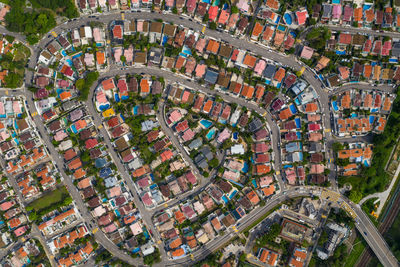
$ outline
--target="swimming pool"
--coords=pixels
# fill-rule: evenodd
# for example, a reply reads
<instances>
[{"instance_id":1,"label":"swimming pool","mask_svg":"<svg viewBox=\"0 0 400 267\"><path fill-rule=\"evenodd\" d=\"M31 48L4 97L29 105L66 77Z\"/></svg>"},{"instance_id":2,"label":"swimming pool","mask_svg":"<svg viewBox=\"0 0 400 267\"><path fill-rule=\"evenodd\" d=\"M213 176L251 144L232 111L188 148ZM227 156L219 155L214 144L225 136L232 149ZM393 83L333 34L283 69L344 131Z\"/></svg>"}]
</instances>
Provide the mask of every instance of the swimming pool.
<instances>
[{"instance_id":1,"label":"swimming pool","mask_svg":"<svg viewBox=\"0 0 400 267\"><path fill-rule=\"evenodd\" d=\"M334 110L334 111L338 111L337 101L336 103L336 101L332 101L332 106Z\"/></svg>"},{"instance_id":2,"label":"swimming pool","mask_svg":"<svg viewBox=\"0 0 400 267\"><path fill-rule=\"evenodd\" d=\"M108 104L104 105L100 105L99 107L101 111L103 111L109 109L110 105Z\"/></svg>"},{"instance_id":3,"label":"swimming pool","mask_svg":"<svg viewBox=\"0 0 400 267\"><path fill-rule=\"evenodd\" d=\"M375 116L369 116L369 121L371 125L374 121L375 119Z\"/></svg>"},{"instance_id":4,"label":"swimming pool","mask_svg":"<svg viewBox=\"0 0 400 267\"><path fill-rule=\"evenodd\" d=\"M73 63L71 59L67 59L66 62L67 62L69 66L73 66Z\"/></svg>"},{"instance_id":5,"label":"swimming pool","mask_svg":"<svg viewBox=\"0 0 400 267\"><path fill-rule=\"evenodd\" d=\"M135 115L139 114L138 113L139 106L135 106L133 109L133 114Z\"/></svg>"},{"instance_id":6,"label":"swimming pool","mask_svg":"<svg viewBox=\"0 0 400 267\"><path fill-rule=\"evenodd\" d=\"M236 195L238 191L236 190L235 190L229 195L229 199L231 199Z\"/></svg>"},{"instance_id":7,"label":"swimming pool","mask_svg":"<svg viewBox=\"0 0 400 267\"><path fill-rule=\"evenodd\" d=\"M78 132L74 124L72 125L71 125L70 129L72 130L75 135L77 132Z\"/></svg>"},{"instance_id":8,"label":"swimming pool","mask_svg":"<svg viewBox=\"0 0 400 267\"><path fill-rule=\"evenodd\" d=\"M228 200L226 196L222 196L222 200L226 203L228 203Z\"/></svg>"},{"instance_id":9,"label":"swimming pool","mask_svg":"<svg viewBox=\"0 0 400 267\"><path fill-rule=\"evenodd\" d=\"M115 100L117 103L120 102L120 98L118 93L115 93L114 96Z\"/></svg>"},{"instance_id":10,"label":"swimming pool","mask_svg":"<svg viewBox=\"0 0 400 267\"><path fill-rule=\"evenodd\" d=\"M209 129L207 128L211 127L212 123L211 121L204 119L203 118L200 122L200 123L205 129Z\"/></svg>"},{"instance_id":11,"label":"swimming pool","mask_svg":"<svg viewBox=\"0 0 400 267\"><path fill-rule=\"evenodd\" d=\"M358 116L358 114L354 113L352 113L351 116L351 118L357 118Z\"/></svg>"},{"instance_id":12,"label":"swimming pool","mask_svg":"<svg viewBox=\"0 0 400 267\"><path fill-rule=\"evenodd\" d=\"M301 128L301 122L300 118L295 118L296 127L299 128Z\"/></svg>"},{"instance_id":13,"label":"swimming pool","mask_svg":"<svg viewBox=\"0 0 400 267\"><path fill-rule=\"evenodd\" d=\"M286 24L291 25L292 23L292 19L290 14L289 13L285 13L284 15L284 19L286 23Z\"/></svg>"},{"instance_id":14,"label":"swimming pool","mask_svg":"<svg viewBox=\"0 0 400 267\"><path fill-rule=\"evenodd\" d=\"M292 114L296 114L297 112L297 108L296 110L295 104L294 106L293 104L289 106L290 110L291 110Z\"/></svg>"},{"instance_id":15,"label":"swimming pool","mask_svg":"<svg viewBox=\"0 0 400 267\"><path fill-rule=\"evenodd\" d=\"M241 171L244 173L247 173L249 169L249 166L247 162L244 162L244 165Z\"/></svg>"},{"instance_id":16,"label":"swimming pool","mask_svg":"<svg viewBox=\"0 0 400 267\"><path fill-rule=\"evenodd\" d=\"M218 6L220 2L220 0L215 0L213 4L211 5L214 6Z\"/></svg>"},{"instance_id":17,"label":"swimming pool","mask_svg":"<svg viewBox=\"0 0 400 267\"><path fill-rule=\"evenodd\" d=\"M213 138L215 136L216 130L217 129L213 128L210 130L209 131L206 136L207 139L209 140Z\"/></svg>"},{"instance_id":18,"label":"swimming pool","mask_svg":"<svg viewBox=\"0 0 400 267\"><path fill-rule=\"evenodd\" d=\"M72 59L78 58L78 57L82 56L82 53L79 53L77 54L73 56L72 55Z\"/></svg>"},{"instance_id":19,"label":"swimming pool","mask_svg":"<svg viewBox=\"0 0 400 267\"><path fill-rule=\"evenodd\" d=\"M234 132L233 134L233 138L234 140L238 140L238 132Z\"/></svg>"},{"instance_id":20,"label":"swimming pool","mask_svg":"<svg viewBox=\"0 0 400 267\"><path fill-rule=\"evenodd\" d=\"M279 25L277 28L279 29L277 30L284 31L287 29L282 25Z\"/></svg>"}]
</instances>

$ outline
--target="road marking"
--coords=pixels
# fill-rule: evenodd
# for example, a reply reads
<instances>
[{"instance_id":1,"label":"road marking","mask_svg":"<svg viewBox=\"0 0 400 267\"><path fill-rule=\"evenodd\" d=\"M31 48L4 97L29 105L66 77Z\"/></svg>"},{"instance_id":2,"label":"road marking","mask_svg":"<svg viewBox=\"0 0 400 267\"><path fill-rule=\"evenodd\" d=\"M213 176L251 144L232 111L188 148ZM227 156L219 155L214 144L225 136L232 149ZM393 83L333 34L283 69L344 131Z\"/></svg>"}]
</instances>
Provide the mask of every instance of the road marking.
<instances>
[{"instance_id":1,"label":"road marking","mask_svg":"<svg viewBox=\"0 0 400 267\"><path fill-rule=\"evenodd\" d=\"M98 129L102 129L103 127L104 126L100 125L99 124Z\"/></svg>"},{"instance_id":2,"label":"road marking","mask_svg":"<svg viewBox=\"0 0 400 267\"><path fill-rule=\"evenodd\" d=\"M168 206L167 202L166 204L165 202L164 207L167 208Z\"/></svg>"},{"instance_id":3,"label":"road marking","mask_svg":"<svg viewBox=\"0 0 400 267\"><path fill-rule=\"evenodd\" d=\"M8 90L6 90L5 93L7 96L9 94Z\"/></svg>"},{"instance_id":4,"label":"road marking","mask_svg":"<svg viewBox=\"0 0 400 267\"><path fill-rule=\"evenodd\" d=\"M191 259L194 261L195 259L193 255L194 254L190 254Z\"/></svg>"},{"instance_id":5,"label":"road marking","mask_svg":"<svg viewBox=\"0 0 400 267\"><path fill-rule=\"evenodd\" d=\"M52 31L51 34L55 37L57 37L58 36L56 32L54 31Z\"/></svg>"},{"instance_id":6,"label":"road marking","mask_svg":"<svg viewBox=\"0 0 400 267\"><path fill-rule=\"evenodd\" d=\"M203 35L205 33L206 27L207 26L203 26L202 31Z\"/></svg>"},{"instance_id":7,"label":"road marking","mask_svg":"<svg viewBox=\"0 0 400 267\"><path fill-rule=\"evenodd\" d=\"M121 13L121 19L124 20L125 18L125 14L123 13Z\"/></svg>"},{"instance_id":8,"label":"road marking","mask_svg":"<svg viewBox=\"0 0 400 267\"><path fill-rule=\"evenodd\" d=\"M157 243L160 244L163 242L160 240L158 240Z\"/></svg>"},{"instance_id":9,"label":"road marking","mask_svg":"<svg viewBox=\"0 0 400 267\"><path fill-rule=\"evenodd\" d=\"M95 228L92 232L94 235L98 230L98 228Z\"/></svg>"},{"instance_id":10,"label":"road marking","mask_svg":"<svg viewBox=\"0 0 400 267\"><path fill-rule=\"evenodd\" d=\"M326 127L325 132L330 132L331 130L327 128Z\"/></svg>"},{"instance_id":11,"label":"road marking","mask_svg":"<svg viewBox=\"0 0 400 267\"><path fill-rule=\"evenodd\" d=\"M280 171L276 171L276 175L280 175Z\"/></svg>"}]
</instances>

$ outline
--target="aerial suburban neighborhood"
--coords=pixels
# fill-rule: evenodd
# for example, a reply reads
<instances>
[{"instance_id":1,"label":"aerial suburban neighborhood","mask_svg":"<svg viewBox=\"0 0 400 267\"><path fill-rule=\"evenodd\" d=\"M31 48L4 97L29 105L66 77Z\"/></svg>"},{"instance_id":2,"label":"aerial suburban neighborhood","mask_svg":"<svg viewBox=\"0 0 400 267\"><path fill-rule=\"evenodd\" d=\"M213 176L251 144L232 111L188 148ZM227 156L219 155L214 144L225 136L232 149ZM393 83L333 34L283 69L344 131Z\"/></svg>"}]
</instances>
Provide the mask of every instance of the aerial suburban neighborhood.
<instances>
[{"instance_id":1,"label":"aerial suburban neighborhood","mask_svg":"<svg viewBox=\"0 0 400 267\"><path fill-rule=\"evenodd\" d=\"M399 176L400 172L400 90L400 0L312 0L308 1L246 0L0 0L0 266L9 267L40 266L196 266L200 267L301 266L399 266L400 218Z\"/></svg>"}]
</instances>

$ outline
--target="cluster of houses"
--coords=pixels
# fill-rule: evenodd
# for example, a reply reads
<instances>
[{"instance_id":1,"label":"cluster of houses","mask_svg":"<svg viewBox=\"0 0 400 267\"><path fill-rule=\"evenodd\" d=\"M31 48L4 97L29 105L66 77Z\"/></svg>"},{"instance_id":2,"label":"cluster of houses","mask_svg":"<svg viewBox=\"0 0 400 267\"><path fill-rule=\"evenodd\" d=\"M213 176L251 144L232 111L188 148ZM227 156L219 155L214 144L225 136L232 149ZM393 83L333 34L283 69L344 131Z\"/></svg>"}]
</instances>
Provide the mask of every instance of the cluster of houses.
<instances>
[{"instance_id":1,"label":"cluster of houses","mask_svg":"<svg viewBox=\"0 0 400 267\"><path fill-rule=\"evenodd\" d=\"M37 240L31 239L24 242L16 248L3 259L1 263L4 266L26 266L33 263L34 259L40 257L44 261L38 265L41 266L45 266L44 263L50 264L47 260L46 256L42 248Z\"/></svg>"},{"instance_id":2,"label":"cluster of houses","mask_svg":"<svg viewBox=\"0 0 400 267\"><path fill-rule=\"evenodd\" d=\"M141 217L133 202L133 198L116 169L115 166L107 152L107 148L99 134L86 108L75 98L76 94L72 94L67 98L62 98L61 94L68 91L59 91L57 96L52 96L45 98L40 98L35 102L37 106L44 100L48 100L51 104L42 108L41 116L46 125L47 130L52 141L56 148L63 157L67 174L71 176L78 189L94 217L97 221L103 231L107 234L109 238L117 243L121 242L129 232L128 229L134 223L141 223ZM43 232L49 232L52 228L48 226L44 226ZM111 109L105 113L110 116ZM61 79L56 82L61 84L63 80ZM75 213L73 208L69 212ZM74 92L76 90L72 89L70 91Z\"/></svg>"},{"instance_id":3,"label":"cluster of houses","mask_svg":"<svg viewBox=\"0 0 400 267\"><path fill-rule=\"evenodd\" d=\"M5 171L10 175L14 176L25 200L38 197L45 190L52 188L56 185L57 172L49 157L47 152L39 135L34 129L33 123L27 115L24 105L24 99L19 97L3 97L0 101L0 117L0 152L6 164Z\"/></svg>"},{"instance_id":4,"label":"cluster of houses","mask_svg":"<svg viewBox=\"0 0 400 267\"><path fill-rule=\"evenodd\" d=\"M382 133L387 122L387 117L391 110L392 104L395 98L395 95L378 91L360 91L352 89L354 90L347 90L337 94L331 102L332 110L334 111L335 127L335 133L339 136L345 136L364 135L371 132Z\"/></svg>"},{"instance_id":5,"label":"cluster of houses","mask_svg":"<svg viewBox=\"0 0 400 267\"><path fill-rule=\"evenodd\" d=\"M238 221L261 202L261 197L252 189L248 187L238 189L230 182L224 179L218 179L209 185L199 194L189 200L185 200L158 213L154 217L154 222L163 239L167 253L172 259L177 259L183 257L214 238L219 235L223 235L226 231L235 226Z\"/></svg>"},{"instance_id":6,"label":"cluster of houses","mask_svg":"<svg viewBox=\"0 0 400 267\"><path fill-rule=\"evenodd\" d=\"M135 77L120 77L115 84L115 78L104 79L96 90L96 106L99 112L102 112L105 127L110 137L114 144L114 148L119 154L121 161L124 163L134 179L134 183L137 191L146 208L153 208L168 200L173 196L187 191L197 184L197 179L189 169L187 165L173 148L169 139L159 128L159 123L155 117L156 110L154 104L138 103L127 113L138 118L141 132L147 140L149 152L155 155L151 159L144 158L143 151L138 151L133 142L133 134L130 130L130 128L124 121L123 114L116 114L109 100L118 95L122 97L117 102L125 100L124 95L137 94L144 98L149 95L160 95L163 89L163 85L160 81L151 79L151 77L144 76L139 79ZM176 178L175 173L183 174ZM155 180L163 182L162 184L158 184ZM168 183L163 183L165 178Z\"/></svg>"},{"instance_id":7,"label":"cluster of houses","mask_svg":"<svg viewBox=\"0 0 400 267\"><path fill-rule=\"evenodd\" d=\"M371 163L372 153L372 145L364 143L354 143L350 143L345 149L339 150L337 156L338 160L345 162L339 167L341 175L346 176L353 176L358 174L362 166L368 167Z\"/></svg>"},{"instance_id":8,"label":"cluster of houses","mask_svg":"<svg viewBox=\"0 0 400 267\"><path fill-rule=\"evenodd\" d=\"M312 183L321 184L325 182L326 178L324 174L325 169L324 162L325 158L324 153L323 135L324 135L322 119L319 104L315 90L311 87L303 80L299 80L290 87L289 92L294 98L294 103L287 97L279 97L273 100L270 106L271 111L274 115L280 129L281 139L282 160L284 164L284 175L289 185L303 184L308 175L308 181Z\"/></svg>"},{"instance_id":9,"label":"cluster of houses","mask_svg":"<svg viewBox=\"0 0 400 267\"><path fill-rule=\"evenodd\" d=\"M82 240L90 234L85 225L81 224L66 232L64 232L58 235L53 237L47 241L47 245L51 251L52 255L57 255L61 251L65 251L66 249L73 250L73 252L66 255L67 256L60 257L59 256L57 260L60 266L65 266L67 267L80 264L89 258L93 253L94 249L92 244L88 241L81 243Z\"/></svg>"},{"instance_id":10,"label":"cluster of houses","mask_svg":"<svg viewBox=\"0 0 400 267\"><path fill-rule=\"evenodd\" d=\"M0 210L2 211L0 231L0 243L1 247L6 247L17 238L24 236L26 232L29 228L28 224L28 220L16 199L16 194L3 175L3 178L0 187Z\"/></svg>"},{"instance_id":11,"label":"cluster of houses","mask_svg":"<svg viewBox=\"0 0 400 267\"><path fill-rule=\"evenodd\" d=\"M50 88L54 88L58 96L63 100L73 97L71 89L73 89L75 80L82 76L87 71L105 71L108 65L107 60L106 51L104 47L106 45L105 32L101 25L96 27L86 26L73 29L68 33L59 35L42 50L39 56L34 79L34 82L38 90L35 94L38 98L47 98L51 92Z\"/></svg>"},{"instance_id":12,"label":"cluster of houses","mask_svg":"<svg viewBox=\"0 0 400 267\"><path fill-rule=\"evenodd\" d=\"M392 12L394 11L392 7L386 7L382 10L378 8L374 9L374 4L367 1L361 1L354 5L351 3L342 3L342 1L335 0L330 3L317 4L313 6L313 11L312 18L323 23L356 27L373 28L379 27L396 29L400 24L400 14Z\"/></svg>"}]
</instances>

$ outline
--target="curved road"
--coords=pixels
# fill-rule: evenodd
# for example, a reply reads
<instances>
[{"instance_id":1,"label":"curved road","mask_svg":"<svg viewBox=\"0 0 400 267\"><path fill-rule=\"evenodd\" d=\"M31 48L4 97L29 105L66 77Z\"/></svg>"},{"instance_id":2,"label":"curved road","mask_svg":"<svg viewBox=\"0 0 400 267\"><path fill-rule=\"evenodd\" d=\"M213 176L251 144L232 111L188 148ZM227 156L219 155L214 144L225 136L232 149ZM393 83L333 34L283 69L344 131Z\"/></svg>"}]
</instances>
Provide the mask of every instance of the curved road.
<instances>
[{"instance_id":1,"label":"curved road","mask_svg":"<svg viewBox=\"0 0 400 267\"><path fill-rule=\"evenodd\" d=\"M302 62L298 62L293 56L288 56L274 52L264 47L233 37L228 34L206 29L205 35L231 44L241 49L248 50L263 57L273 60L289 67L296 71L300 70L303 66ZM361 220L357 226L361 233L365 233L364 237L375 252L382 263L386 266L398 266L397 261L388 249L386 244L369 220L367 216L362 212L360 208L348 202L352 207ZM147 13L125 13L125 19L144 19L148 20L157 19L161 19L190 28L200 32L204 26L200 24L171 14ZM318 92L325 127L330 126L329 105L329 93L321 87L321 82L315 78L315 75L308 66L302 76ZM110 241L101 231L97 231L94 236L103 246L120 259L132 265L137 264L138 261L119 250L117 246ZM87 222L92 219L80 196L78 191L74 186L70 177L61 169L60 171L68 188L76 203L82 215ZM239 104L247 107L261 114L265 114L266 110L259 107L249 102L226 95L216 91L212 91L206 88L201 88L204 92L215 95L218 94L227 102L244 102ZM77 20L57 26L54 30L58 34L65 30L81 26L86 25L91 21L98 21L94 18L83 17ZM212 251L224 242L228 238L226 234L224 237L217 238L194 253L196 259L206 256L206 251ZM271 129L273 148L277 157L281 157L278 151L278 142L279 128L272 120L270 116L265 117ZM32 49L32 59L28 66L34 69L39 52L54 38L47 36L41 40L39 44ZM101 15L101 22L107 23L121 18L119 13ZM39 117L33 118L42 135L47 136L44 126ZM26 70L25 83L30 86L33 76L33 72ZM46 144L52 155L58 155L48 138L44 138ZM32 93L27 91L29 106L32 112L35 108L32 99ZM192 88L196 88L200 85L185 80L180 82ZM280 158L275 160L275 170L280 170ZM56 156L55 160L58 166L63 166L63 162ZM274 199L286 198L289 194L283 197L283 193L279 193ZM257 216L247 217L246 223L250 223ZM281 185L281 188L285 188L281 176L277 179ZM111 76L113 72L118 73L122 71L112 70L106 73ZM174 262L178 264L184 264L185 258ZM268 207L263 207L266 209L271 207L274 202L269 202ZM329 140L333 137L328 133L327 139ZM262 214L264 210L259 210L257 214ZM351 88L356 88L360 86L356 84ZM175 76L170 74L169 80ZM293 192L291 189L285 192ZM1 33L5 30L0 28ZM360 28L355 31L360 32ZM392 36L392 33L386 33Z\"/></svg>"}]
</instances>

